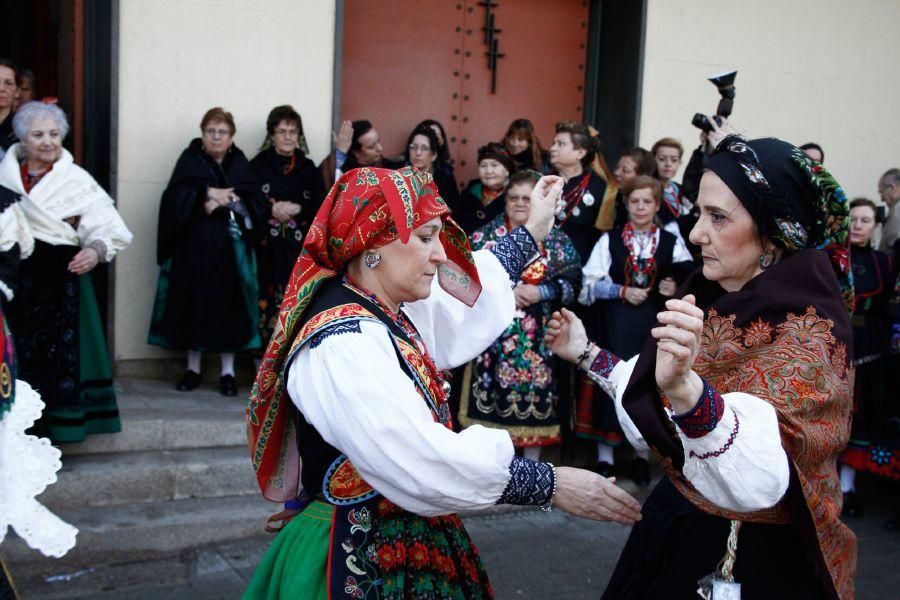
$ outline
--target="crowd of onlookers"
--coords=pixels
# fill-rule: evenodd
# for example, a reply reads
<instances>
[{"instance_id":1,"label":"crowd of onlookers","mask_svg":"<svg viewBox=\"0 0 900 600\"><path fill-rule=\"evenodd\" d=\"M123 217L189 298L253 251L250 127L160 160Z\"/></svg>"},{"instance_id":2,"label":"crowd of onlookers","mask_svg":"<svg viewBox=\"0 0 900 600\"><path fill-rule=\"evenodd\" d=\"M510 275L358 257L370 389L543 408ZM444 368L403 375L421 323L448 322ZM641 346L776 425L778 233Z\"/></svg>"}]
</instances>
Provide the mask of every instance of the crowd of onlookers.
<instances>
[{"instance_id":1,"label":"crowd of onlookers","mask_svg":"<svg viewBox=\"0 0 900 600\"><path fill-rule=\"evenodd\" d=\"M301 116L290 106L277 106L269 114L261 146L251 159L235 145L236 119L222 107L211 108L200 118L200 131L179 156L160 202L157 253L160 269L148 342L188 353L187 367L176 388L187 392L200 385L202 352L221 355L220 392L236 395L235 354L244 351L258 355L272 333L288 280L309 228L329 188L341 174L357 167L401 168L408 165L429 173L475 249L487 247L528 218L531 190L542 174L556 173L566 181L555 228L543 245L543 257L526 269L515 288L517 318L491 347L454 375L453 400L460 425L480 424L507 429L526 456L536 458L543 446L557 445L570 434L596 442L596 471L608 476L615 472L614 448L624 442L611 399L599 388L560 364L544 345L543 332L552 312L563 305L574 309L606 347L623 358L638 353L659 309L698 264L697 248L691 239L704 160L714 149L706 132L687 162L681 183L675 180L686 157L682 143L666 136L647 149L632 146L613 156L603 156L597 132L577 122L558 122L548 148L541 143L530 120L521 117L477 151L478 178L459 186L454 158L442 123L429 118L412 127L402 152L387 156L376 128L369 120L345 121L333 135L333 151L317 166L309 156ZM110 375L89 272L129 245L131 236L108 197L62 146L68 127L64 113L52 103L28 101L34 78L5 61L0 63L0 183L4 188L2 285L19 350L21 373L46 395L50 436L60 442L119 427ZM857 513L854 472L862 469L878 471L878 447L897 452L900 423L889 377L900 353L900 285L896 269L900 247L900 169L887 170L878 183L882 203L859 197L851 202L851 255L858 299L853 317L856 375L854 439L842 460L841 478L848 515ZM639 484L649 483L648 455L636 453L629 474ZM816 143L801 148L821 164L825 153Z\"/></svg>"}]
</instances>

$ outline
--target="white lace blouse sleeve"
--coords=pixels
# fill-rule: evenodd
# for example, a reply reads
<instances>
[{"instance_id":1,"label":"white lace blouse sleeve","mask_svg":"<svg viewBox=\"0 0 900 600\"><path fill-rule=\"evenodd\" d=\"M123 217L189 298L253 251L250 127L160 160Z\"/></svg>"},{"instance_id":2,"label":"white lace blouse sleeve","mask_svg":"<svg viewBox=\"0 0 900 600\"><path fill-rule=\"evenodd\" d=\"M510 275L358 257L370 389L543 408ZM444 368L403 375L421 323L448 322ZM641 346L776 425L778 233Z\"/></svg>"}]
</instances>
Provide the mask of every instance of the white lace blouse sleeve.
<instances>
[{"instance_id":1,"label":"white lace blouse sleeve","mask_svg":"<svg viewBox=\"0 0 900 600\"><path fill-rule=\"evenodd\" d=\"M722 508L738 512L749 512L774 506L786 493L789 481L789 468L787 455L782 446L776 413L773 407L763 400L745 393L729 393L719 396L720 404L716 410L716 397L705 397L711 390L708 386L695 410L710 410L721 415L716 423L711 415L705 433L699 436L686 434L687 427L677 419L672 419L683 445L685 462L682 473L707 500ZM631 360L619 362L610 374L610 382L616 387L615 402L618 419L629 442L638 450L649 448L639 430L622 406L624 392L637 360L635 356ZM706 421L705 417L695 415L695 420ZM673 417L672 411L666 409L668 416Z\"/></svg>"},{"instance_id":2,"label":"white lace blouse sleeve","mask_svg":"<svg viewBox=\"0 0 900 600\"><path fill-rule=\"evenodd\" d=\"M49 485L57 481L57 471L61 469L60 450L52 446L50 440L25 433L40 416L45 405L38 394L25 381L17 380L15 400L7 413L0 420L0 543L4 540L8 528L12 527L27 544L47 556L58 558L63 556L75 545L77 529L59 518L36 499Z\"/></svg>"},{"instance_id":3,"label":"white lace blouse sleeve","mask_svg":"<svg viewBox=\"0 0 900 600\"><path fill-rule=\"evenodd\" d=\"M684 241L679 234L673 252L672 262L675 263L692 261L693 259Z\"/></svg>"},{"instance_id":4,"label":"white lace blouse sleeve","mask_svg":"<svg viewBox=\"0 0 900 600\"><path fill-rule=\"evenodd\" d=\"M483 290L472 308L446 293L439 284L436 277L433 283L431 295L425 299L405 305L404 310L416 327L439 369L449 369L465 363L473 359L499 337L515 317L515 300L508 273L495 255L487 250L479 250L473 254Z\"/></svg>"},{"instance_id":5,"label":"white lace blouse sleeve","mask_svg":"<svg viewBox=\"0 0 900 600\"><path fill-rule=\"evenodd\" d=\"M509 468L514 454L511 440L507 432L475 426L458 434L437 423L408 376L402 369L387 330L380 324L361 322L359 332L348 332L326 337L313 349L308 346L300 351L290 367L287 389L295 405L322 437L349 458L365 481L391 501L416 514L431 516L489 507L499 500L511 478Z\"/></svg>"},{"instance_id":6,"label":"white lace blouse sleeve","mask_svg":"<svg viewBox=\"0 0 900 600\"><path fill-rule=\"evenodd\" d=\"M594 292L594 285L597 281L605 278L609 278L609 271L611 267L611 257L609 249L609 233L604 233L595 244L587 262L582 270L582 284L578 299L579 303L587 306L591 305L595 301Z\"/></svg>"}]
</instances>

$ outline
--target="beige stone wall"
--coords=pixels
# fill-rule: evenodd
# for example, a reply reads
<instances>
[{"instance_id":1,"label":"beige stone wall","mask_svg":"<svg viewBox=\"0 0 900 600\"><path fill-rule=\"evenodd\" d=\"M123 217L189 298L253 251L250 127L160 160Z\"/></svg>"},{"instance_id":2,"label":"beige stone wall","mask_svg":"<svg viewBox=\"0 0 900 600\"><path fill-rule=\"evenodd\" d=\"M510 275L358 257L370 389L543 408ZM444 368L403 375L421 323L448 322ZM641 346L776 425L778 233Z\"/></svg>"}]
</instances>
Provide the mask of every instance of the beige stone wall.
<instances>
[{"instance_id":1,"label":"beige stone wall","mask_svg":"<svg viewBox=\"0 0 900 600\"><path fill-rule=\"evenodd\" d=\"M221 105L234 114L237 127L236 144L251 158L264 139L266 114L274 105L290 103L301 113L312 159L318 163L329 149L332 106L335 8L334 0L123 0L120 4L117 209L135 235L134 245L115 261L114 354L116 361L163 357L171 354L145 344L158 272L155 257L157 216L160 197L178 156L192 138L199 136L199 120L208 108Z\"/></svg>"},{"instance_id":2,"label":"beige stone wall","mask_svg":"<svg viewBox=\"0 0 900 600\"><path fill-rule=\"evenodd\" d=\"M648 9L639 143L649 149L655 140L666 135L679 138L689 153L698 143L698 131L689 124L695 111L714 112L719 96L706 76L728 69L738 69L736 102L731 120L736 129L752 137L775 136L797 144L815 141L824 147L826 163L851 196L862 195L877 199L877 178L889 167L900 166L900 156L896 149L900 134L900 85L897 63L900 50L900 2L893 0L796 0L758 0L751 2L740 0L648 0Z\"/></svg>"}]
</instances>

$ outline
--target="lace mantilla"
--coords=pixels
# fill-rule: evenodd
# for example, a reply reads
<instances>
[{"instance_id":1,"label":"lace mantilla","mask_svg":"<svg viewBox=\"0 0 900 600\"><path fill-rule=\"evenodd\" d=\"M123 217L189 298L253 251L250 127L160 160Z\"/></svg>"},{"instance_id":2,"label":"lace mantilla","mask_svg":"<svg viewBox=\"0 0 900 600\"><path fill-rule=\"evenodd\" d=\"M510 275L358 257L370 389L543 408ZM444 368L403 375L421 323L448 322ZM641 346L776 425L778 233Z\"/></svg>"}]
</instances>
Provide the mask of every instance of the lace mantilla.
<instances>
[{"instance_id":1,"label":"lace mantilla","mask_svg":"<svg viewBox=\"0 0 900 600\"><path fill-rule=\"evenodd\" d=\"M38 394L25 382L16 380L16 398L9 411L0 422L0 543L5 539L8 527L12 527L27 544L45 555L58 558L66 554L75 544L77 529L63 521L35 499L49 485L57 481L56 473L61 467L61 451L52 446L48 439L24 434L40 416L45 405Z\"/></svg>"}]
</instances>

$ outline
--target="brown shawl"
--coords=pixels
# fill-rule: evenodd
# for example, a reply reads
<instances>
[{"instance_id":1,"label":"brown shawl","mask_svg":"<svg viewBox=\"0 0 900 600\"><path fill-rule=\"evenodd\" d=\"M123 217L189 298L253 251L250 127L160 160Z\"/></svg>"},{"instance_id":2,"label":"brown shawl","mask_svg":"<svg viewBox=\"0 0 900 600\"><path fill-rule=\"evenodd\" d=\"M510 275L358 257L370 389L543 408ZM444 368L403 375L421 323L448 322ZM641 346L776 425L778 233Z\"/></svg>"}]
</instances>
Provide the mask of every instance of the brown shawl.
<instances>
[{"instance_id":1,"label":"brown shawl","mask_svg":"<svg viewBox=\"0 0 900 600\"><path fill-rule=\"evenodd\" d=\"M718 284L706 280L698 270L682 287L677 297L693 293L706 314L700 352L694 369L720 393L745 392L769 402L777 412L782 443L790 459L791 477L787 494L775 507L751 513L733 513L709 503L683 476L684 450L672 423L663 410L665 398L661 397L655 381L656 344L652 337L645 345L626 390L623 406L659 459L679 492L704 512L726 518L763 523L793 523L808 541L812 562L834 598L853 598L857 555L856 535L840 521L842 498L836 466L837 457L848 442L851 422L853 371L849 361L852 338L850 320L827 254L810 248L787 257L746 284L742 290L726 294Z\"/></svg>"}]
</instances>

